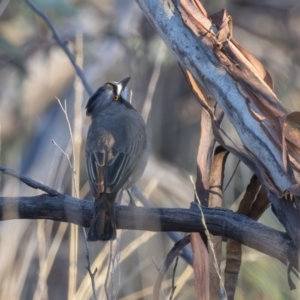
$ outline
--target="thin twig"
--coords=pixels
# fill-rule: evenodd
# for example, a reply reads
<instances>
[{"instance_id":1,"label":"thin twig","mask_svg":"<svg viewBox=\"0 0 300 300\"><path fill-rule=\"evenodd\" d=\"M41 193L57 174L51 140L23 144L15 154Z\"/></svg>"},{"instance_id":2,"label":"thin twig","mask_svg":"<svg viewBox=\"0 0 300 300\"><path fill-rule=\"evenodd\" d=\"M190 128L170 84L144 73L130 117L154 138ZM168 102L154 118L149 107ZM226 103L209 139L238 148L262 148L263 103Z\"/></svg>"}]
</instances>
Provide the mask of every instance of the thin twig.
<instances>
[{"instance_id":1,"label":"thin twig","mask_svg":"<svg viewBox=\"0 0 300 300\"><path fill-rule=\"evenodd\" d=\"M74 169L75 161L75 149L74 142L71 125L68 117L66 101L65 100L65 105L63 106L60 100L56 96L56 99L58 102L65 116L65 118L67 122L71 141L73 154L73 163L72 163L68 154L53 140L52 141L53 144L64 154L68 161L70 167L72 171L72 177L73 181L74 191L76 198L78 193L76 187L76 170ZM91 271L90 266L91 266L90 262L89 249L87 239L87 235L86 231L84 227L82 227L83 234L84 234L86 249L87 266L86 267L90 276L91 280L93 295L93 296L95 300L97 299L96 294L95 284L95 280L94 278L97 271L97 267L94 272Z\"/></svg>"},{"instance_id":2,"label":"thin twig","mask_svg":"<svg viewBox=\"0 0 300 300\"><path fill-rule=\"evenodd\" d=\"M158 272L159 272L162 266L164 259L163 257L162 262L160 266L159 267L154 257L152 255L152 260L154 265Z\"/></svg>"},{"instance_id":3,"label":"thin twig","mask_svg":"<svg viewBox=\"0 0 300 300\"><path fill-rule=\"evenodd\" d=\"M86 256L88 266L87 264L86 268L90 276L92 285L93 297L95 300L97 299L96 294L95 282L94 278L98 270L99 269L95 268L94 272L91 272L91 267L90 262L89 251L87 251ZM88 244L87 246L86 244L87 250L88 248ZM85 230L84 227L83 230ZM87 240L86 243L87 244Z\"/></svg>"},{"instance_id":4,"label":"thin twig","mask_svg":"<svg viewBox=\"0 0 300 300\"><path fill-rule=\"evenodd\" d=\"M104 284L106 296L107 300L111 299L109 297L108 287L108 283L110 271L112 260L112 245L113 241L110 241L110 252L108 260L109 260L108 266L107 268L107 272L105 280L105 284Z\"/></svg>"},{"instance_id":5,"label":"thin twig","mask_svg":"<svg viewBox=\"0 0 300 300\"><path fill-rule=\"evenodd\" d=\"M170 300L174 299L173 298L174 293L177 287L175 284L175 279L176 271L179 259L179 252L176 258L175 263L173 270L172 279L172 285L170 294L169 299ZM186 237L186 233L185 236L183 237Z\"/></svg>"},{"instance_id":6,"label":"thin twig","mask_svg":"<svg viewBox=\"0 0 300 300\"><path fill-rule=\"evenodd\" d=\"M223 193L226 191L232 180L234 176L241 161L239 158L238 161L234 170L226 186L223 191Z\"/></svg>"},{"instance_id":7,"label":"thin twig","mask_svg":"<svg viewBox=\"0 0 300 300\"><path fill-rule=\"evenodd\" d=\"M163 278L170 265L171 265L176 258L184 247L189 243L190 243L190 234L174 244L171 250L170 250L159 271L158 277L153 288L153 298L154 300L158 300L160 292L162 292L161 286L162 284Z\"/></svg>"},{"instance_id":8,"label":"thin twig","mask_svg":"<svg viewBox=\"0 0 300 300\"><path fill-rule=\"evenodd\" d=\"M114 296L113 294L113 299L117 299L120 288L121 277L120 264L121 253L120 251L121 243L121 239L123 235L124 231L123 229L117 239L116 243L117 243L116 247L114 260L118 261L117 262L115 267L114 268L114 272L118 267L118 280L116 289L115 294Z\"/></svg>"},{"instance_id":9,"label":"thin twig","mask_svg":"<svg viewBox=\"0 0 300 300\"><path fill-rule=\"evenodd\" d=\"M46 220L38 220L37 228L38 250L39 272L39 279L38 277L37 287L34 294L32 298L33 300L42 299L45 297L45 293L47 288L47 279L45 275L46 267L45 269L46 259L46 243L45 226Z\"/></svg>"},{"instance_id":10,"label":"thin twig","mask_svg":"<svg viewBox=\"0 0 300 300\"><path fill-rule=\"evenodd\" d=\"M173 298L174 293L177 287L177 286L172 287L174 286L172 286L171 294L170 295L169 300L172 300ZM173 280L172 279L172 281L173 281Z\"/></svg>"},{"instance_id":11,"label":"thin twig","mask_svg":"<svg viewBox=\"0 0 300 300\"><path fill-rule=\"evenodd\" d=\"M176 258L175 263L173 270L172 281L172 287L171 292L169 298L169 300L172 300L173 298L174 293L176 288L178 287L176 286L175 285L175 279L176 271L179 259L179 253ZM185 238L186 236L188 234L185 234Z\"/></svg>"},{"instance_id":12,"label":"thin twig","mask_svg":"<svg viewBox=\"0 0 300 300\"><path fill-rule=\"evenodd\" d=\"M111 262L110 275L111 282L110 286L110 290L111 300L114 300L113 296L114 280L114 262L115 264L114 256L116 256L112 253L113 254L111 258ZM116 252L116 249L115 250Z\"/></svg>"},{"instance_id":13,"label":"thin twig","mask_svg":"<svg viewBox=\"0 0 300 300\"><path fill-rule=\"evenodd\" d=\"M149 84L146 99L143 106L142 115L146 123L148 119L150 111L151 111L152 101L155 90L159 77L162 64L165 55L164 42L162 41L161 40L159 49L156 58L151 78Z\"/></svg>"},{"instance_id":14,"label":"thin twig","mask_svg":"<svg viewBox=\"0 0 300 300\"><path fill-rule=\"evenodd\" d=\"M179 257L179 255L177 255L175 262L174 268L173 269L172 282L172 286L171 293L169 299L170 300L174 299L173 298L173 295L175 291L176 288L175 283L175 276L178 263Z\"/></svg>"},{"instance_id":15,"label":"thin twig","mask_svg":"<svg viewBox=\"0 0 300 300\"><path fill-rule=\"evenodd\" d=\"M196 203L200 211L201 215L201 221L204 227L204 231L208 241L209 246L212 252L214 261L213 263L215 267L217 274L219 278L223 294L226 300L227 298L226 292L223 281L221 277L221 273L218 265L216 255L214 250L214 246L210 238L210 234L207 227L204 215L201 204L196 188L195 184L191 176L190 178L194 188L194 192L197 200L198 201L194 203Z\"/></svg>"},{"instance_id":16,"label":"thin twig","mask_svg":"<svg viewBox=\"0 0 300 300\"><path fill-rule=\"evenodd\" d=\"M59 98L55 97L59 104L65 116L66 121L68 126L72 148L72 154L73 162L71 163L70 157L59 147L60 150L65 154L67 158L71 169L73 174L72 178L73 178L74 185L74 189L75 197L78 198L76 186L76 177L75 162L76 161L75 154L75 149L73 136L72 129L68 116L67 111L66 99L64 103L64 108ZM56 142L55 144L57 145Z\"/></svg>"},{"instance_id":17,"label":"thin twig","mask_svg":"<svg viewBox=\"0 0 300 300\"><path fill-rule=\"evenodd\" d=\"M32 10L42 18L50 29L52 31L53 37L57 42L58 44L63 50L66 54L74 67L77 74L80 78L81 79L84 86L90 96L94 93L91 87L88 83L85 77L83 72L76 62L74 55L72 54L67 45L66 41L64 41L60 35L52 22L46 14L42 11L30 0L25 0L26 3L30 6Z\"/></svg>"},{"instance_id":18,"label":"thin twig","mask_svg":"<svg viewBox=\"0 0 300 300\"><path fill-rule=\"evenodd\" d=\"M120 234L118 234L118 238L113 242L114 246L114 252L112 257L111 258L111 296L112 300L116 300L117 299L120 287L121 278L120 263L121 254L120 249L121 245L121 241L124 231L125 230L121 230ZM132 200L132 198L129 190L127 188L126 192L127 191L129 197L128 202L126 196L124 201L124 193L120 194L122 195L120 203L124 204L124 205L128 206ZM116 287L115 287L114 274L118 267L118 279ZM115 288L115 292L114 291Z\"/></svg>"},{"instance_id":19,"label":"thin twig","mask_svg":"<svg viewBox=\"0 0 300 300\"><path fill-rule=\"evenodd\" d=\"M78 229L71 223L71 236L70 241L69 272L68 299L72 299L74 296L76 287L77 269L74 267L77 266L77 257L78 243L77 239L78 233ZM78 197L77 193L76 184L76 180L75 159L74 142L70 122L68 117L67 110L66 99L63 107L60 100L56 97L57 100L65 116L68 125L70 136L72 148L73 159L73 163L72 163L68 154L52 139L52 143L64 154L68 161L70 168L72 172L73 188L75 197Z\"/></svg>"},{"instance_id":20,"label":"thin twig","mask_svg":"<svg viewBox=\"0 0 300 300\"><path fill-rule=\"evenodd\" d=\"M70 160L70 158L68 154L55 142L55 140L50 141L60 150L67 159L70 167L72 170L73 172L73 166Z\"/></svg>"},{"instance_id":21,"label":"thin twig","mask_svg":"<svg viewBox=\"0 0 300 300\"><path fill-rule=\"evenodd\" d=\"M8 175L17 179L29 186L29 187L43 191L51 196L53 196L62 195L59 192L47 186L28 177L19 173L15 172L15 171L5 167L1 166L0 167L0 172L4 174Z\"/></svg>"},{"instance_id":22,"label":"thin twig","mask_svg":"<svg viewBox=\"0 0 300 300\"><path fill-rule=\"evenodd\" d=\"M165 259L163 256L160 266L158 266L157 262L156 262L154 257L152 257L152 262L153 260L154 265L156 268L158 272L159 273L160 273L164 266ZM164 299L166 300L166 298L164 294L163 290L160 286L160 291Z\"/></svg>"},{"instance_id":23,"label":"thin twig","mask_svg":"<svg viewBox=\"0 0 300 300\"><path fill-rule=\"evenodd\" d=\"M117 264L115 268L118 268L118 278L116 290L114 297L114 299L117 299L120 288L121 278L120 261L121 255L120 248L118 248L118 252L116 256L116 258Z\"/></svg>"}]
</instances>

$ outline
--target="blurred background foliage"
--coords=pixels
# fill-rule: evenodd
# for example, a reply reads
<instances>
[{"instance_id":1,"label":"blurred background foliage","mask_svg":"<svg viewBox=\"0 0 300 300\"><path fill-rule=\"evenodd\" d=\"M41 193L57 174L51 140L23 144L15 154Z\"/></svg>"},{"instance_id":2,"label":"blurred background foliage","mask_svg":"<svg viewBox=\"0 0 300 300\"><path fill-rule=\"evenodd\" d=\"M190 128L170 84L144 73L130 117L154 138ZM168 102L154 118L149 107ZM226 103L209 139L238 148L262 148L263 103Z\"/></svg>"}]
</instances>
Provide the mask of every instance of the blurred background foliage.
<instances>
[{"instance_id":1,"label":"blurred background foliage","mask_svg":"<svg viewBox=\"0 0 300 300\"><path fill-rule=\"evenodd\" d=\"M84 73L94 90L108 80L119 80L131 75L129 87L132 91L132 103L145 117L149 111L147 123L152 137L152 154L146 171L139 183L152 206L188 207L193 198L193 188L188 178L190 174L195 175L196 157L200 133L199 122L201 108L191 93L180 68L160 38L134 1L88 0L84 1L36 0L36 4L49 16L72 51L82 51L84 58ZM80 181L80 197L90 199L88 191L84 157L84 142L89 122L84 113L84 106L88 98L86 91L82 95L82 114L74 112L75 95L79 93L75 83L75 72L67 57L53 39L48 27L23 1L1 0L0 5L0 164L19 171L64 193L71 193L71 170L65 157L51 141L55 141L66 153L71 154L70 136L64 115L55 97L65 101L71 125L76 118L82 121L81 135L83 140L77 145ZM0 299L67 299L68 291L69 265L75 263L70 258L70 231L67 225L48 221L15 220L0 223ZM278 98L291 110L299 110L300 70L300 5L298 0L207 0L202 2L210 14L226 7L234 21L234 38L265 65L273 77ZM158 274L153 259L159 265L174 243L164 234L136 232L123 232L120 244L121 260L115 272L116 283L120 279L118 299L151 299L152 287ZM300 284L294 279L298 287L297 291L289 292L285 266L269 257L244 247L242 266L235 299L300 299ZM235 209L251 177L251 172L241 163L224 196L224 206ZM78 230L77 299L91 299L91 289L86 273L85 247L82 231ZM193 273L191 267L180 257L176 273L178 286L174 299L194 299ZM105 270L109 246L99 242L90 245L91 258L98 268L96 283L99 299L104 299ZM34 195L39 192L28 188L14 180L0 176L1 196ZM260 220L263 224L283 230L269 209ZM226 166L225 186L238 162L234 157L229 156ZM165 295L170 292L171 269L166 276ZM83 48L78 50L76 38L83 36ZM231 135L236 135L226 120L224 126Z\"/></svg>"}]
</instances>

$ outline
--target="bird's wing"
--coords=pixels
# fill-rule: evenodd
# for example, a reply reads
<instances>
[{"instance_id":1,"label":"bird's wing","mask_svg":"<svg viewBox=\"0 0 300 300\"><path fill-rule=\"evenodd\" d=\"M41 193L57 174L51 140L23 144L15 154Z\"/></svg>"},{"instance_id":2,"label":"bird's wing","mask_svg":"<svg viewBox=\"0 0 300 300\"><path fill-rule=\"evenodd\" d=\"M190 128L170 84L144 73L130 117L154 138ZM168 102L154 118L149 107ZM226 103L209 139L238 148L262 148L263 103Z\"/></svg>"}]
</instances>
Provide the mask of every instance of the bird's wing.
<instances>
[{"instance_id":1,"label":"bird's wing","mask_svg":"<svg viewBox=\"0 0 300 300\"><path fill-rule=\"evenodd\" d=\"M105 192L114 196L124 185L138 164L141 157L146 146L146 138L144 128L141 127L140 130L134 130L134 136L129 139L125 139L120 143L117 142L113 143L107 139L103 141L99 147L93 147L98 149L90 149L86 152L87 168L91 189L94 197L98 198L101 192Z\"/></svg>"}]
</instances>

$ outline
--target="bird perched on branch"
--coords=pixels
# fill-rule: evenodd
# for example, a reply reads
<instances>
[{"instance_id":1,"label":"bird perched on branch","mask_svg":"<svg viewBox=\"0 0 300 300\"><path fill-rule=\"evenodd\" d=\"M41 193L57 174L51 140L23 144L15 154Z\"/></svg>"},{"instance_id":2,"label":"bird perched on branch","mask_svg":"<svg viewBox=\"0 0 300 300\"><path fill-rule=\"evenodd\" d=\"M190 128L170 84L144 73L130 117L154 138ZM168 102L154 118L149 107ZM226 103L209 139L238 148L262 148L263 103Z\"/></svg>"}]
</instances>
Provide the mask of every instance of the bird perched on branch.
<instances>
[{"instance_id":1,"label":"bird perched on branch","mask_svg":"<svg viewBox=\"0 0 300 300\"><path fill-rule=\"evenodd\" d=\"M146 166L149 152L149 138L145 122L140 115L127 100L127 91L126 86L130 79L130 77L118 82L108 82L99 88L89 100L86 106L86 114L91 117L92 121L88 131L86 146L86 163L90 186L94 199L93 215L88 236L88 241L107 240L111 240L116 239L115 202L119 192L132 186L141 176Z\"/></svg>"}]
</instances>

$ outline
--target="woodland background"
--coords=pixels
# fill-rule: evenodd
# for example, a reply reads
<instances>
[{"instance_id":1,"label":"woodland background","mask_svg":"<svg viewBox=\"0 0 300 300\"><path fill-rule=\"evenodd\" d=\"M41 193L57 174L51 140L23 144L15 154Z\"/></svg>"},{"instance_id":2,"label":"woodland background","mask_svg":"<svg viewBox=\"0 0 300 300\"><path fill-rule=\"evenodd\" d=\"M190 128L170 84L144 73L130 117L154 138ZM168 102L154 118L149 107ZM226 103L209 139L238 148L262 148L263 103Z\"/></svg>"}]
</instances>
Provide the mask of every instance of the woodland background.
<instances>
[{"instance_id":1,"label":"woodland background","mask_svg":"<svg viewBox=\"0 0 300 300\"><path fill-rule=\"evenodd\" d=\"M187 208L193 199L193 187L189 179L190 174L195 175L196 157L199 140L200 106L194 98L179 66L158 35L134 1L89 1L37 0L36 4L48 15L70 47L79 54L83 53L84 73L94 89L108 80L120 80L131 75L129 87L133 91L132 104L145 116L152 138L152 153L145 173L139 183L145 195L154 206ZM55 97L66 101L67 109L71 124L77 119L79 129L75 132L77 160L77 175L80 180L80 198L91 198L88 190L84 156L84 145L89 119L85 117L84 108L88 95L83 91L81 109L74 109L74 103L80 103L80 85L75 79L75 72L67 57L53 39L48 27L23 1L4 0L0 4L0 164L21 172L64 193L72 194L71 179L72 172L64 155L51 141L55 141L65 152L71 153L68 128L64 115ZM86 272L85 245L82 231L78 230L78 261L73 261L71 253L75 251L76 238L68 225L49 221L15 220L0 223L0 299L67 299L70 268L77 269L77 296L84 295L84 299L91 297L90 282ZM209 13L213 13L225 7L233 18L235 39L266 66L273 78L277 95L290 110L300 110L300 3L296 0L282 1L276 0L201 1ZM152 287L158 274L153 259L159 265L174 243L163 233L123 232L120 244L121 252L120 262L115 272L116 282L120 279L118 299L151 299ZM276 260L244 247L242 265L235 299L300 299L300 284L294 280L299 289L289 292L285 266ZM252 175L250 171L241 163L224 195L225 207L235 209ZM178 286L175 292L175 299L194 299L193 269L180 257L176 273ZM97 259L98 272L95 279L98 284L97 295L104 295L103 283L105 279L106 256L109 252L109 245L98 242L90 245L91 260ZM33 195L37 192L12 179L0 176L1 196ZM269 209L259 221L276 229L284 230ZM230 155L226 164L225 187L237 164L237 159ZM165 294L169 295L172 267L166 277ZM231 132L225 121L224 128Z\"/></svg>"}]
</instances>

